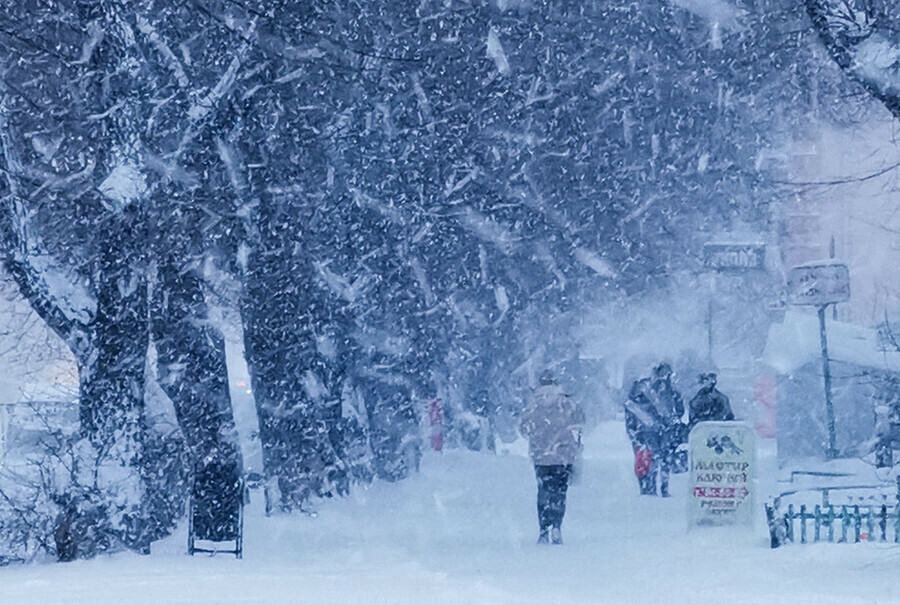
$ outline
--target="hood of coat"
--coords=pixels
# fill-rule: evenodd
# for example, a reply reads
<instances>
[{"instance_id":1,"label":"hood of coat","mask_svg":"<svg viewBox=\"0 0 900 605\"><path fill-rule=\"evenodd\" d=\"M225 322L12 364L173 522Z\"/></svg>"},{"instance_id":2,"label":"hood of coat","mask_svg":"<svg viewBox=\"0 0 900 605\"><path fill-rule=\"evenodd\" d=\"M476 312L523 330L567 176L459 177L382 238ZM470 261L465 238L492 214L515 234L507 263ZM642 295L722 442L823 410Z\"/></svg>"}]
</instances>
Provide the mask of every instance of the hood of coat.
<instances>
[{"instance_id":1,"label":"hood of coat","mask_svg":"<svg viewBox=\"0 0 900 605\"><path fill-rule=\"evenodd\" d=\"M544 385L534 390L523 416L522 430L529 441L529 451L536 465L565 465L574 463L580 452L580 437L585 418L580 407L566 395L562 388L556 385Z\"/></svg>"}]
</instances>

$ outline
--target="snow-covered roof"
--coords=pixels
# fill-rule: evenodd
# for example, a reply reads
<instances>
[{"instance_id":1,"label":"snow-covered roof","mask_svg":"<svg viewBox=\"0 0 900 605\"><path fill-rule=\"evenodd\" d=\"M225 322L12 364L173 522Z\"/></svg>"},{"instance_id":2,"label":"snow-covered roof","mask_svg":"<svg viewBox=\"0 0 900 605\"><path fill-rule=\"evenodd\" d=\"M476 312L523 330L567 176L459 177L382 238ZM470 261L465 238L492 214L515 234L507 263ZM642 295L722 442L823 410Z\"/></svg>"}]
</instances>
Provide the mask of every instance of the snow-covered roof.
<instances>
[{"instance_id":1,"label":"snow-covered roof","mask_svg":"<svg viewBox=\"0 0 900 605\"><path fill-rule=\"evenodd\" d=\"M787 311L782 323L775 323L770 326L765 350L761 361L779 373L786 374L804 365L821 359L821 351L818 316L797 311ZM826 334L830 359L871 367L900 371L900 352L892 351L883 351L879 344L876 330L870 328L833 320L826 316Z\"/></svg>"}]
</instances>

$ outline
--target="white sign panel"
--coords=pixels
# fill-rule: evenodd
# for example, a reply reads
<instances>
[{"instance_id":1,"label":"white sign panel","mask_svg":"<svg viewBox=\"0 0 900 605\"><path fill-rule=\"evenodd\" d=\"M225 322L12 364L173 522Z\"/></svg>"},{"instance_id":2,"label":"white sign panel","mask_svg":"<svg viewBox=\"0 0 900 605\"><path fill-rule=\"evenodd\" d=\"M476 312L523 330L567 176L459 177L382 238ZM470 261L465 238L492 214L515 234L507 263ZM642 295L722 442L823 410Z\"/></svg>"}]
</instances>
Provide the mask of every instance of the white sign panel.
<instances>
[{"instance_id":1,"label":"white sign panel","mask_svg":"<svg viewBox=\"0 0 900 605\"><path fill-rule=\"evenodd\" d=\"M755 434L749 426L734 422L701 422L693 428L689 437L690 463L690 492L689 515L691 526L725 525L751 525L753 520L756 462L755 449Z\"/></svg>"},{"instance_id":2,"label":"white sign panel","mask_svg":"<svg viewBox=\"0 0 900 605\"><path fill-rule=\"evenodd\" d=\"M797 305L822 305L834 303L845 302L850 299L850 285L849 270L847 265L839 263L823 263L798 266L791 269L788 276L788 296L791 303Z\"/></svg>"}]
</instances>

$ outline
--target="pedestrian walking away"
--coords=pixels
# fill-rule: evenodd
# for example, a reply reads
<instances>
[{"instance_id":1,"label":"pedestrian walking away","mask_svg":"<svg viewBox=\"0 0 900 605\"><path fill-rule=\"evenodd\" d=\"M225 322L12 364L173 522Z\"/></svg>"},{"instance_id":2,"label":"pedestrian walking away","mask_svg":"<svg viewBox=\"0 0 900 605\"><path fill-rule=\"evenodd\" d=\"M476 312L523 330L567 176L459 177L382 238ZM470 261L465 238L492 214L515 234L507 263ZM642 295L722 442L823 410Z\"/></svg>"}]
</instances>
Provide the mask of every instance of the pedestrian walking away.
<instances>
[{"instance_id":1,"label":"pedestrian walking away","mask_svg":"<svg viewBox=\"0 0 900 605\"><path fill-rule=\"evenodd\" d=\"M573 467L580 457L582 449L581 439L585 418L582 408L568 396L557 383L555 376L551 371L544 371L540 378L540 384L529 398L522 416L521 430L529 442L529 452L534 464L538 490L537 507L539 526L539 543L562 544L561 527L565 512L567 490Z\"/></svg>"}]
</instances>

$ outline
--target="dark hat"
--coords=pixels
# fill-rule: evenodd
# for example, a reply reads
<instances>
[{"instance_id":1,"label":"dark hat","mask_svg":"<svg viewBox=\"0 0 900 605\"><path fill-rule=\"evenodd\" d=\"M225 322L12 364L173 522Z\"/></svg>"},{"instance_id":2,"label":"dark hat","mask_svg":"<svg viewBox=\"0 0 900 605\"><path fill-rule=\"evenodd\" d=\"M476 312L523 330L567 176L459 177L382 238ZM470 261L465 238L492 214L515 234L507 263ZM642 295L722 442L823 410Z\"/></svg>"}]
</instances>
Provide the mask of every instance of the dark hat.
<instances>
[{"instance_id":1,"label":"dark hat","mask_svg":"<svg viewBox=\"0 0 900 605\"><path fill-rule=\"evenodd\" d=\"M656 378L667 378L671 376L673 372L671 366L667 363L664 362L659 364L653 368L653 376Z\"/></svg>"},{"instance_id":2,"label":"dark hat","mask_svg":"<svg viewBox=\"0 0 900 605\"><path fill-rule=\"evenodd\" d=\"M716 384L717 380L717 374L713 372L709 372L707 373L701 373L698 378L698 382L702 384L705 383L709 383Z\"/></svg>"},{"instance_id":3,"label":"dark hat","mask_svg":"<svg viewBox=\"0 0 900 605\"><path fill-rule=\"evenodd\" d=\"M641 379L634 381L629 392L629 398L633 401L639 401L641 397L645 397L648 386L649 379Z\"/></svg>"}]
</instances>

